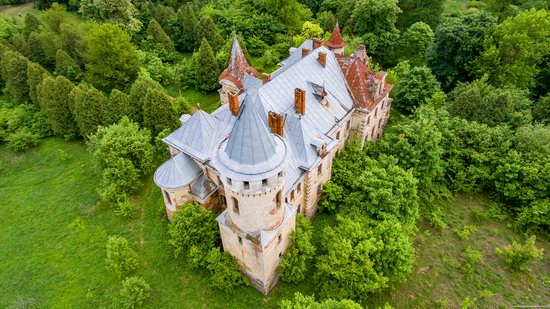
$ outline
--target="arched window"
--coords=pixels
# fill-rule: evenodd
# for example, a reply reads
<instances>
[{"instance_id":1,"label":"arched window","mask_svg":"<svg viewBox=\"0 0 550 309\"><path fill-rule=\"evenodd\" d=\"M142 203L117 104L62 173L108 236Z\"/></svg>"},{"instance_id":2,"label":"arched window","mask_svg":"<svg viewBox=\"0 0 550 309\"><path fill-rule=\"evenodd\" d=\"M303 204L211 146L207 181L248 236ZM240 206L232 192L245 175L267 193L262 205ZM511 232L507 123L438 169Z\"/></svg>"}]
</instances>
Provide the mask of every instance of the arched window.
<instances>
[{"instance_id":1,"label":"arched window","mask_svg":"<svg viewBox=\"0 0 550 309\"><path fill-rule=\"evenodd\" d=\"M281 207L282 203L282 192L280 191L276 194L275 199L276 207L279 208Z\"/></svg>"},{"instance_id":2,"label":"arched window","mask_svg":"<svg viewBox=\"0 0 550 309\"><path fill-rule=\"evenodd\" d=\"M238 214L240 213L238 201L235 197L232 197L232 199L233 209L234 213Z\"/></svg>"}]
</instances>

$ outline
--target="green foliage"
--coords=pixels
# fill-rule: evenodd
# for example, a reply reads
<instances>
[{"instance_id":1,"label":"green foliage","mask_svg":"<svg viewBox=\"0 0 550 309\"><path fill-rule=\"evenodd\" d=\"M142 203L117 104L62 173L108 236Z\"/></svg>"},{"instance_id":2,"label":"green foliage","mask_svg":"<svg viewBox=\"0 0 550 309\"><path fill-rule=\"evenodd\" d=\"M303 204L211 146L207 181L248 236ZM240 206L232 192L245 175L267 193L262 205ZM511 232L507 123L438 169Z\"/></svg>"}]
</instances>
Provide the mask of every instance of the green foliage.
<instances>
[{"instance_id":1,"label":"green foliage","mask_svg":"<svg viewBox=\"0 0 550 309\"><path fill-rule=\"evenodd\" d=\"M421 66L426 65L428 49L432 46L434 39L434 34L429 25L422 22L417 22L413 24L404 32L400 42L400 50L399 54L401 54L400 61L409 61L412 66Z\"/></svg>"},{"instance_id":2,"label":"green foliage","mask_svg":"<svg viewBox=\"0 0 550 309\"><path fill-rule=\"evenodd\" d=\"M356 2L351 19L354 34L362 36L365 44L369 49L369 54L372 54L375 59L379 59L383 64L391 62L388 51L392 49L395 42L399 37L399 30L394 26L397 20L397 16L401 13L401 9L397 6L397 0L380 1L376 0L361 0Z\"/></svg>"},{"instance_id":3,"label":"green foliage","mask_svg":"<svg viewBox=\"0 0 550 309\"><path fill-rule=\"evenodd\" d=\"M55 79L45 74L43 80L38 86L37 89L39 104L43 113L46 115L52 127L54 134L68 138L72 138L76 137L78 131L78 127L71 112L69 104L70 100L69 96L75 86L69 80L62 76L55 77Z\"/></svg>"},{"instance_id":4,"label":"green foliage","mask_svg":"<svg viewBox=\"0 0 550 309\"><path fill-rule=\"evenodd\" d=\"M395 94L395 106L401 110L411 114L418 106L424 103L436 94L440 89L440 85L429 68L424 66L422 67L413 67L402 76L396 85Z\"/></svg>"},{"instance_id":5,"label":"green foliage","mask_svg":"<svg viewBox=\"0 0 550 309\"><path fill-rule=\"evenodd\" d=\"M136 270L138 265L138 256L136 252L131 248L128 242L125 238L118 236L109 236L106 246L106 260L107 268L115 273L120 278L124 277L130 274Z\"/></svg>"},{"instance_id":6,"label":"green foliage","mask_svg":"<svg viewBox=\"0 0 550 309\"><path fill-rule=\"evenodd\" d=\"M329 181L323 185L322 198L318 206L318 210L323 212L334 213L339 210L343 203L346 190L345 190L343 186L333 182ZM338 170L333 167L333 174Z\"/></svg>"},{"instance_id":7,"label":"green foliage","mask_svg":"<svg viewBox=\"0 0 550 309\"><path fill-rule=\"evenodd\" d=\"M178 126L178 119L172 107L170 100L166 94L159 90L152 88L147 91L143 108L143 122L144 126L150 129L153 136L155 136L162 131L166 129L176 129Z\"/></svg>"},{"instance_id":8,"label":"green foliage","mask_svg":"<svg viewBox=\"0 0 550 309\"><path fill-rule=\"evenodd\" d=\"M103 115L107 100L103 94L92 86L89 86L84 84L80 84L72 90L70 94L71 110L79 129L80 135L85 138L88 138L90 134L92 134L96 132L98 126L103 124Z\"/></svg>"},{"instance_id":9,"label":"green foliage","mask_svg":"<svg viewBox=\"0 0 550 309\"><path fill-rule=\"evenodd\" d=\"M314 258L315 248L311 242L312 236L312 226L308 219L300 215L296 215L296 228L291 235L291 244L279 266L279 270L281 278L284 282L292 282L296 283L304 280L309 270Z\"/></svg>"},{"instance_id":10,"label":"green foliage","mask_svg":"<svg viewBox=\"0 0 550 309\"><path fill-rule=\"evenodd\" d=\"M464 240L469 240L471 235L477 231L477 226L475 225L467 225L462 228L462 230L460 230L454 229L454 231L461 240L466 241Z\"/></svg>"},{"instance_id":11,"label":"green foliage","mask_svg":"<svg viewBox=\"0 0 550 309\"><path fill-rule=\"evenodd\" d=\"M135 115L134 115L131 104L130 95L127 94L117 89L113 89L110 94L109 98L106 103L103 113L103 120L106 125L117 123L124 116L131 117L133 120Z\"/></svg>"},{"instance_id":12,"label":"green foliage","mask_svg":"<svg viewBox=\"0 0 550 309\"><path fill-rule=\"evenodd\" d=\"M147 31L147 43L146 41L147 48L157 53L161 59L170 59L175 51L174 44L171 39L155 19L152 19L149 24Z\"/></svg>"},{"instance_id":13,"label":"green foliage","mask_svg":"<svg viewBox=\"0 0 550 309\"><path fill-rule=\"evenodd\" d=\"M536 236L533 235L527 239L524 244L518 244L517 242L513 241L511 245L506 246L502 249L498 248L495 249L496 254L502 257L511 269L518 271L529 271L529 263L532 261L542 259L544 250L536 247L535 244Z\"/></svg>"},{"instance_id":14,"label":"green foliage","mask_svg":"<svg viewBox=\"0 0 550 309\"><path fill-rule=\"evenodd\" d=\"M450 93L448 109L450 114L456 116L469 120L493 126L500 124L508 124L514 127L518 127L531 123L531 115L530 108L532 103L529 99L529 93L514 86L504 86L504 88L497 88L488 84L486 77L468 84L460 84Z\"/></svg>"},{"instance_id":15,"label":"green foliage","mask_svg":"<svg viewBox=\"0 0 550 309\"><path fill-rule=\"evenodd\" d=\"M546 125L550 125L550 93L545 96L546 97L541 97L538 102L534 104L532 111L533 120L537 122L539 122Z\"/></svg>"},{"instance_id":16,"label":"green foliage","mask_svg":"<svg viewBox=\"0 0 550 309\"><path fill-rule=\"evenodd\" d=\"M148 76L155 81L164 84L171 84L175 82L175 73L174 65L169 63L165 63L154 53L150 52L138 51L140 61L143 65L140 75Z\"/></svg>"},{"instance_id":17,"label":"green foliage","mask_svg":"<svg viewBox=\"0 0 550 309\"><path fill-rule=\"evenodd\" d=\"M30 34L33 32L38 32L43 24L41 22L35 14L31 13L27 13L25 16L24 21L24 28L23 33L24 37L28 39Z\"/></svg>"},{"instance_id":18,"label":"green foliage","mask_svg":"<svg viewBox=\"0 0 550 309\"><path fill-rule=\"evenodd\" d=\"M463 260L462 267L462 271L466 274L471 276L474 272L474 268L482 261L482 253L479 251L475 249L470 246L467 246L463 252L462 255Z\"/></svg>"},{"instance_id":19,"label":"green foliage","mask_svg":"<svg viewBox=\"0 0 550 309\"><path fill-rule=\"evenodd\" d=\"M187 260L191 266L196 268L205 266L208 262L206 258L211 250L217 246L219 236L219 232L215 217L211 211L205 209L201 206L196 204L183 204L178 211L174 213L168 232L170 238L169 243L174 247L174 253L176 258L183 258Z\"/></svg>"},{"instance_id":20,"label":"green foliage","mask_svg":"<svg viewBox=\"0 0 550 309\"><path fill-rule=\"evenodd\" d=\"M474 62L484 49L484 41L486 37L491 35L497 23L497 19L493 16L487 13L474 13L476 14L467 15L459 19L449 19L435 29L435 39L433 47L429 50L428 57L428 64L431 69L446 91L454 88L458 82L472 81L476 76L475 71Z\"/></svg>"},{"instance_id":21,"label":"green foliage","mask_svg":"<svg viewBox=\"0 0 550 309\"><path fill-rule=\"evenodd\" d=\"M210 273L210 282L212 286L228 293L238 287L247 285L247 280L241 272L240 272L238 264L233 256L226 252L221 252L217 246L216 248L212 248L206 257L206 267Z\"/></svg>"},{"instance_id":22,"label":"green foliage","mask_svg":"<svg viewBox=\"0 0 550 309\"><path fill-rule=\"evenodd\" d=\"M23 128L10 135L6 138L8 148L9 148L15 151L22 152L27 150L37 145L40 139L40 136L32 132L27 128Z\"/></svg>"},{"instance_id":23,"label":"green foliage","mask_svg":"<svg viewBox=\"0 0 550 309\"><path fill-rule=\"evenodd\" d=\"M9 147L17 151L23 151L36 145L39 139L51 135L51 128L44 115L31 105L23 104L12 108L0 107L0 142L7 142Z\"/></svg>"},{"instance_id":24,"label":"green foliage","mask_svg":"<svg viewBox=\"0 0 550 309\"><path fill-rule=\"evenodd\" d=\"M135 47L130 41L130 36L117 26L112 24L100 24L92 27L85 36L86 47L87 47L84 57L86 62L87 76L88 81L100 89L110 89L114 88L123 89L136 78L139 71L139 58Z\"/></svg>"},{"instance_id":25,"label":"green foliage","mask_svg":"<svg viewBox=\"0 0 550 309\"><path fill-rule=\"evenodd\" d=\"M150 297L150 292L151 288L141 277L137 277L133 276L125 279L122 283L122 287L120 291L120 304L121 308L135 308L141 306L146 299Z\"/></svg>"},{"instance_id":26,"label":"green foliage","mask_svg":"<svg viewBox=\"0 0 550 309\"><path fill-rule=\"evenodd\" d=\"M27 81L27 66L29 62L25 57L17 52L13 52L7 49L2 55L1 63L2 77L5 83L5 89L13 103L19 104L27 102L29 99L29 87Z\"/></svg>"},{"instance_id":27,"label":"green foliage","mask_svg":"<svg viewBox=\"0 0 550 309\"><path fill-rule=\"evenodd\" d=\"M277 18L281 22L287 26L291 29L298 29L301 25L304 20L310 17L311 13L310 11L302 6L295 0L263 0L258 2L265 10Z\"/></svg>"},{"instance_id":28,"label":"green foliage","mask_svg":"<svg viewBox=\"0 0 550 309\"><path fill-rule=\"evenodd\" d=\"M421 1L409 0L399 0L399 6L403 13L399 15L398 24L400 29L404 29L412 25L417 22L425 22L431 27L435 28L440 22L444 8L445 2L438 0L425 0Z\"/></svg>"},{"instance_id":29,"label":"green foliage","mask_svg":"<svg viewBox=\"0 0 550 309\"><path fill-rule=\"evenodd\" d=\"M205 92L213 91L219 87L218 79L220 72L217 62L212 49L206 39L203 39L199 50L193 54L191 61L187 69L191 80L186 81L194 85L195 88Z\"/></svg>"},{"instance_id":30,"label":"green foliage","mask_svg":"<svg viewBox=\"0 0 550 309\"><path fill-rule=\"evenodd\" d=\"M81 80L82 76L82 72L80 67L73 58L64 51L60 49L56 54L56 59L55 74L62 75L73 81L77 82L77 81Z\"/></svg>"},{"instance_id":31,"label":"green foliage","mask_svg":"<svg viewBox=\"0 0 550 309\"><path fill-rule=\"evenodd\" d=\"M24 54L28 55L29 59L34 62L39 63L43 65L47 65L49 64L47 60L46 55L45 47L43 44L41 36L36 32L30 34L28 41L28 51Z\"/></svg>"},{"instance_id":32,"label":"green foliage","mask_svg":"<svg viewBox=\"0 0 550 309\"><path fill-rule=\"evenodd\" d=\"M346 309L362 309L363 307L351 300L347 299L343 299L339 301L332 299L326 299L321 302L316 302L314 296L305 296L299 292L295 292L293 300L288 299L282 300L278 308L285 309Z\"/></svg>"},{"instance_id":33,"label":"green foliage","mask_svg":"<svg viewBox=\"0 0 550 309\"><path fill-rule=\"evenodd\" d=\"M39 108L39 100L37 90L38 85L41 83L44 77L44 74L47 74L47 71L40 65L36 63L29 62L27 66L27 82L29 90L29 97L32 102Z\"/></svg>"},{"instance_id":34,"label":"green foliage","mask_svg":"<svg viewBox=\"0 0 550 309\"><path fill-rule=\"evenodd\" d=\"M527 11L522 12L513 18L509 18L497 26L493 34L485 40L485 50L479 60L477 65L480 72L488 74L490 83L497 85L513 85L524 89L533 87L535 83L535 77L540 71L539 65L546 56L550 55L550 15L547 11L531 9Z\"/></svg>"},{"instance_id":35,"label":"green foliage","mask_svg":"<svg viewBox=\"0 0 550 309\"><path fill-rule=\"evenodd\" d=\"M132 85L130 92L130 105L128 117L132 120L139 123L143 123L143 108L145 104L145 98L150 88L151 89L155 89L161 91L162 87L157 83L150 78L145 76L140 75Z\"/></svg>"},{"instance_id":36,"label":"green foliage","mask_svg":"<svg viewBox=\"0 0 550 309\"><path fill-rule=\"evenodd\" d=\"M137 11L131 0L81 0L80 5L79 12L86 18L101 22L116 24L129 33L132 34L139 32L142 26L141 22L135 17Z\"/></svg>"},{"instance_id":37,"label":"green foliage","mask_svg":"<svg viewBox=\"0 0 550 309\"><path fill-rule=\"evenodd\" d=\"M207 40L210 46L212 47L213 51L218 51L224 46L224 41L220 34L218 29L211 17L207 16L203 16L200 20L198 25L196 29L197 32L196 37L197 42L202 41L203 39Z\"/></svg>"},{"instance_id":38,"label":"green foliage","mask_svg":"<svg viewBox=\"0 0 550 309\"><path fill-rule=\"evenodd\" d=\"M196 15L191 3L187 3L184 7L180 8L177 13L177 18L175 23L173 32L172 37L174 40L175 46L178 51L185 51L189 52L193 51L198 44L196 40L197 27L199 22Z\"/></svg>"}]
</instances>

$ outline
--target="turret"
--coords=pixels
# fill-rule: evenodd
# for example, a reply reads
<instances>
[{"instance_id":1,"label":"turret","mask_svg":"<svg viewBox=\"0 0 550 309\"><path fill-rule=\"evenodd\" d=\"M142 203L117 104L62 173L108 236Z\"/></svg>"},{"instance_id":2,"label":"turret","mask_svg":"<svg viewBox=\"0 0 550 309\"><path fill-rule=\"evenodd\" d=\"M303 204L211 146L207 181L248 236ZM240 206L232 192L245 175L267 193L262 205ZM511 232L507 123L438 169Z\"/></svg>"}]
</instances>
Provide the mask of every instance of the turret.
<instances>
[{"instance_id":1,"label":"turret","mask_svg":"<svg viewBox=\"0 0 550 309\"><path fill-rule=\"evenodd\" d=\"M338 22L337 22L331 34L330 39L326 42L326 46L336 54L343 55L344 53L345 43L343 39L341 34L340 29Z\"/></svg>"}]
</instances>

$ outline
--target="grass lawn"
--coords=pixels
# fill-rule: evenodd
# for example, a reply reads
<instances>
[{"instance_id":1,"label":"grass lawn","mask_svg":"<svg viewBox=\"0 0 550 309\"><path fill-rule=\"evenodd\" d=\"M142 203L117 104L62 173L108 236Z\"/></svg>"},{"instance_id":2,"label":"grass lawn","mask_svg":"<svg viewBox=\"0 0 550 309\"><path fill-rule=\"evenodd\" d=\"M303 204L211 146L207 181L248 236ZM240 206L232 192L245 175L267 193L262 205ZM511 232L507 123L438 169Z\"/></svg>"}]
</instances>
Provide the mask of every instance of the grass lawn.
<instances>
[{"instance_id":1,"label":"grass lawn","mask_svg":"<svg viewBox=\"0 0 550 309\"><path fill-rule=\"evenodd\" d=\"M167 221L164 214L161 194L148 176L143 188L135 199L141 210L138 219L127 220L117 217L112 210L95 206L97 199L95 188L99 181L90 165L90 157L82 142L67 142L57 138L50 138L42 141L39 147L23 154L16 154L0 146L0 268L0 308L18 304L34 303L39 308L62 307L90 308L113 306L122 281L105 269L105 243L108 235L121 235L127 238L139 255L140 266L136 274L143 277L154 288L145 308L276 308L281 299L292 297L295 291L313 295L315 286L311 275L300 285L281 284L266 297L251 287L242 288L229 294L210 288L206 272L192 270L173 258L171 249L167 242ZM366 305L374 308L387 302L398 308L432 307L436 304L446 304L450 307L458 307L466 297L476 299L475 307L496 307L500 304L547 304L550 297L550 262L548 256L550 245L548 241L538 240L538 246L545 247L546 259L533 264L533 273L516 275L509 272L499 257L494 255L494 248L521 237L506 224L485 218L487 207L485 197L460 195L448 205L449 228L439 231L421 225L416 244L418 257L413 272L408 281L372 297ZM461 253L467 244L483 252L484 259L471 278L461 272ZM461 241L452 230L471 224L477 225L477 230L468 241ZM315 218L315 243L319 242L319 230L335 221L332 216L320 215Z\"/></svg>"}]
</instances>

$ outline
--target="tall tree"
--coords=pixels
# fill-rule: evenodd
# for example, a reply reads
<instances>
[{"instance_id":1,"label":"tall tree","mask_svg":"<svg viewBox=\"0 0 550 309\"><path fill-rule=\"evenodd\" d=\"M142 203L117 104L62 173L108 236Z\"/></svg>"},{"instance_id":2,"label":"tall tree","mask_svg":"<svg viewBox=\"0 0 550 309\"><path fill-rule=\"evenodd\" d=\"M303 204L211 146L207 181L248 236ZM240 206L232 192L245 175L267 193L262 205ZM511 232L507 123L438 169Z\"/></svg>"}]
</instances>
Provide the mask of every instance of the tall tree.
<instances>
[{"instance_id":1,"label":"tall tree","mask_svg":"<svg viewBox=\"0 0 550 309\"><path fill-rule=\"evenodd\" d=\"M422 22L416 22L402 35L400 45L401 45L400 60L402 61L407 60L413 66L419 66L426 65L428 49L432 46L434 39L434 34L429 25Z\"/></svg>"},{"instance_id":2,"label":"tall tree","mask_svg":"<svg viewBox=\"0 0 550 309\"><path fill-rule=\"evenodd\" d=\"M27 81L29 89L29 97L34 104L39 108L39 100L37 90L38 85L41 83L44 77L44 75L49 73L40 65L36 63L29 62L27 68Z\"/></svg>"},{"instance_id":3,"label":"tall tree","mask_svg":"<svg viewBox=\"0 0 550 309\"><path fill-rule=\"evenodd\" d=\"M175 51L174 44L168 35L164 31L158 22L154 19L152 19L149 24L147 31L147 40L149 45L148 47L156 52L161 58L165 59L171 54Z\"/></svg>"},{"instance_id":4,"label":"tall tree","mask_svg":"<svg viewBox=\"0 0 550 309\"><path fill-rule=\"evenodd\" d=\"M490 82L498 86L507 84L514 85L520 88L530 88L535 86L535 77L540 71L539 66L545 58L550 55L550 14L545 10L532 10L522 12L515 17L506 20L497 26L492 36L485 41L485 49L478 63L479 72L489 74Z\"/></svg>"},{"instance_id":5,"label":"tall tree","mask_svg":"<svg viewBox=\"0 0 550 309\"><path fill-rule=\"evenodd\" d=\"M430 99L440 90L440 85L428 67L414 67L402 75L396 85L395 94L395 106L408 113L413 112L416 107Z\"/></svg>"},{"instance_id":6,"label":"tall tree","mask_svg":"<svg viewBox=\"0 0 550 309\"><path fill-rule=\"evenodd\" d=\"M427 23L431 27L435 29L441 20L444 9L445 2L438 0L424 0L420 1L416 0L399 0L399 6L403 12L398 19L398 28L403 30L409 27L416 22L422 22Z\"/></svg>"},{"instance_id":7,"label":"tall tree","mask_svg":"<svg viewBox=\"0 0 550 309\"><path fill-rule=\"evenodd\" d=\"M189 52L194 50L194 49L198 44L196 38L197 29L198 25L198 19L194 10L191 4L187 3L184 7L178 10L177 15L176 24L172 27L173 31L172 37L174 38L175 47L179 51L185 51Z\"/></svg>"},{"instance_id":8,"label":"tall tree","mask_svg":"<svg viewBox=\"0 0 550 309\"><path fill-rule=\"evenodd\" d=\"M159 84L148 77L144 76L139 76L133 84L130 90L130 104L127 116L132 120L138 123L143 123L143 108L145 104L145 100L147 93L149 89L156 89L160 91L163 89Z\"/></svg>"},{"instance_id":9,"label":"tall tree","mask_svg":"<svg viewBox=\"0 0 550 309\"><path fill-rule=\"evenodd\" d=\"M80 66L76 63L74 59L63 50L59 49L57 53L56 58L56 63L55 72L59 75L63 75L68 78L72 81L80 81L82 73Z\"/></svg>"},{"instance_id":10,"label":"tall tree","mask_svg":"<svg viewBox=\"0 0 550 309\"><path fill-rule=\"evenodd\" d=\"M452 90L458 82L472 81L476 76L475 71L474 62L482 52L485 38L492 33L497 23L497 19L493 16L487 13L477 13L475 14L467 15L459 19L454 19L447 21L439 26L435 32L435 39L434 44L428 54L428 64L446 91Z\"/></svg>"},{"instance_id":11,"label":"tall tree","mask_svg":"<svg viewBox=\"0 0 550 309\"><path fill-rule=\"evenodd\" d=\"M27 39L32 32L37 32L39 31L42 24L40 20L32 13L26 13L25 17L23 34Z\"/></svg>"},{"instance_id":12,"label":"tall tree","mask_svg":"<svg viewBox=\"0 0 550 309\"><path fill-rule=\"evenodd\" d=\"M291 243L289 248L281 262L279 270L282 280L286 282L300 282L304 280L313 261L315 249L311 242L312 234L312 226L310 221L299 214L296 218L296 228L291 235Z\"/></svg>"},{"instance_id":13,"label":"tall tree","mask_svg":"<svg viewBox=\"0 0 550 309\"><path fill-rule=\"evenodd\" d=\"M89 86L84 84L80 84L71 91L70 96L70 105L72 113L79 129L80 135L85 138L88 138L91 134L95 133L98 127L103 124L103 111L106 105L107 100L103 94L92 86Z\"/></svg>"},{"instance_id":14,"label":"tall tree","mask_svg":"<svg viewBox=\"0 0 550 309\"><path fill-rule=\"evenodd\" d=\"M202 39L206 39L214 51L219 51L222 47L224 45L224 41L220 34L218 29L211 17L205 16L200 19L199 24L197 28L197 34L196 36L197 40L202 41Z\"/></svg>"},{"instance_id":15,"label":"tall tree","mask_svg":"<svg viewBox=\"0 0 550 309\"><path fill-rule=\"evenodd\" d=\"M29 60L19 53L7 50L3 53L1 61L2 76L6 86L6 90L11 100L15 103L20 104L29 101L29 87L27 81L27 67Z\"/></svg>"},{"instance_id":16,"label":"tall tree","mask_svg":"<svg viewBox=\"0 0 550 309\"><path fill-rule=\"evenodd\" d=\"M129 95L117 89L112 89L106 108L103 111L103 116L105 124L108 125L118 122L124 115L129 117L134 116L134 112L132 109L130 97Z\"/></svg>"},{"instance_id":17,"label":"tall tree","mask_svg":"<svg viewBox=\"0 0 550 309\"><path fill-rule=\"evenodd\" d=\"M193 54L190 65L188 69L192 72L192 82L199 90L206 92L215 90L219 86L218 79L220 72L214 53L207 40L203 38L199 50Z\"/></svg>"},{"instance_id":18,"label":"tall tree","mask_svg":"<svg viewBox=\"0 0 550 309\"><path fill-rule=\"evenodd\" d=\"M47 75L45 75L43 80L37 89L38 96L42 112L47 116L52 128L54 134L68 138L73 138L77 136L78 132L78 127L71 112L69 104L69 96L74 87L74 86L69 80L62 76L55 77L55 79Z\"/></svg>"},{"instance_id":19,"label":"tall tree","mask_svg":"<svg viewBox=\"0 0 550 309\"><path fill-rule=\"evenodd\" d=\"M130 0L81 0L79 12L85 17L93 20L116 24L131 34L139 32L142 26L141 22L136 18L137 10Z\"/></svg>"},{"instance_id":20,"label":"tall tree","mask_svg":"<svg viewBox=\"0 0 550 309\"><path fill-rule=\"evenodd\" d=\"M154 136L156 136L162 131L166 129L175 129L178 124L178 119L172 107L168 96L158 89L151 88L147 91L143 108L143 126L149 128Z\"/></svg>"},{"instance_id":21,"label":"tall tree","mask_svg":"<svg viewBox=\"0 0 550 309\"><path fill-rule=\"evenodd\" d=\"M311 11L303 6L295 0L263 0L258 2L263 8L276 17L284 24L290 28L296 30L301 26L303 22L311 16Z\"/></svg>"},{"instance_id":22,"label":"tall tree","mask_svg":"<svg viewBox=\"0 0 550 309\"><path fill-rule=\"evenodd\" d=\"M101 89L108 89L117 88L122 89L132 82L136 78L139 71L140 64L136 48L130 41L129 35L116 25L110 24L102 24L93 26L86 35L85 39L87 48L85 55L87 74L87 79L95 86Z\"/></svg>"},{"instance_id":23,"label":"tall tree","mask_svg":"<svg viewBox=\"0 0 550 309\"><path fill-rule=\"evenodd\" d=\"M42 41L38 33L34 32L29 35L28 42L28 52L27 54L30 60L34 62L39 63L42 65L47 65L47 63L45 63L45 56L46 58L44 47L42 43Z\"/></svg>"}]
</instances>

